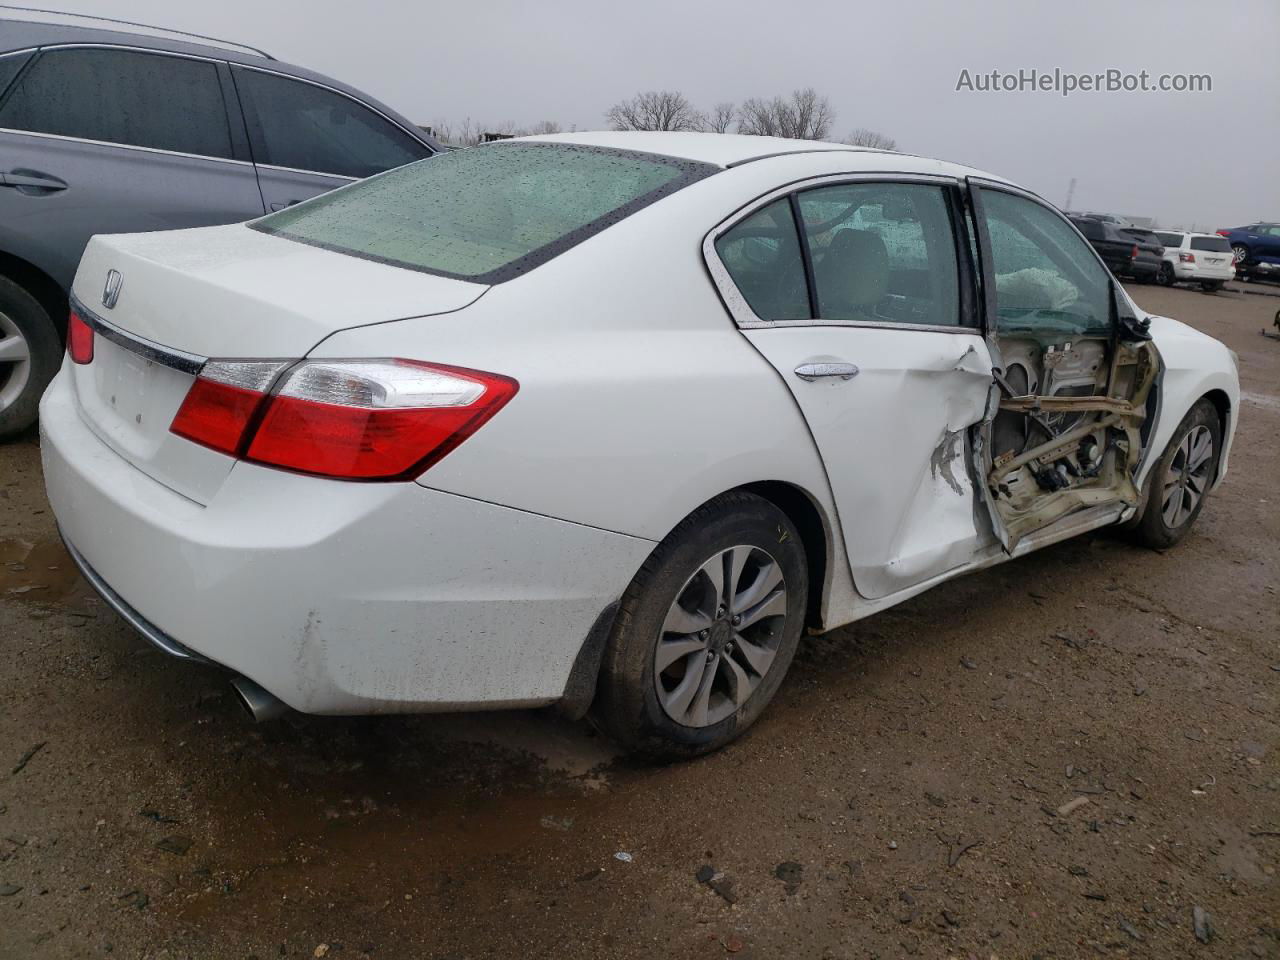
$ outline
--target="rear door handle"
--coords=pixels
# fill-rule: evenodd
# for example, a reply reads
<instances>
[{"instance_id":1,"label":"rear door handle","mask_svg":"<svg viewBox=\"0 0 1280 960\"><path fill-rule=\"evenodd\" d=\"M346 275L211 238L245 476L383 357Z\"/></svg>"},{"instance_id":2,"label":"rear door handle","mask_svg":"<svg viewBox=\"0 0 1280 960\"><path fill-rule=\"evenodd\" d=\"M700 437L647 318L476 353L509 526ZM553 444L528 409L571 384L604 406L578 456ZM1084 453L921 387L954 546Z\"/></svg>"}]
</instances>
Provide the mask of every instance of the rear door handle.
<instances>
[{"instance_id":1,"label":"rear door handle","mask_svg":"<svg viewBox=\"0 0 1280 960\"><path fill-rule=\"evenodd\" d=\"M846 381L851 379L859 373L859 369L855 364L844 362L817 362L802 364L796 367L794 371L797 376L805 381L812 382L819 379L832 378Z\"/></svg>"},{"instance_id":2,"label":"rear door handle","mask_svg":"<svg viewBox=\"0 0 1280 960\"><path fill-rule=\"evenodd\" d=\"M32 170L17 170L10 172L0 172L0 186L16 188L25 193L32 191L55 192L66 189L68 185L65 181L47 174Z\"/></svg>"},{"instance_id":3,"label":"rear door handle","mask_svg":"<svg viewBox=\"0 0 1280 960\"><path fill-rule=\"evenodd\" d=\"M301 201L294 199L286 202L274 202L270 204L272 212L277 212L297 204Z\"/></svg>"}]
</instances>

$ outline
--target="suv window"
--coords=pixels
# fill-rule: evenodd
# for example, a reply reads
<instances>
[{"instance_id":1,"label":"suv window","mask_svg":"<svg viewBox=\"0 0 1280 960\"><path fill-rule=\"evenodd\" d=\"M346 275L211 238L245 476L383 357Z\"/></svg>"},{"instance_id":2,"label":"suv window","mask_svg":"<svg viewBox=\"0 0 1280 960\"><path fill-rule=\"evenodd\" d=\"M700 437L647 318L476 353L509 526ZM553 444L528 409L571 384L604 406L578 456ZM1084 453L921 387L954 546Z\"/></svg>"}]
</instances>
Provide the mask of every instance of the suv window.
<instances>
[{"instance_id":1,"label":"suv window","mask_svg":"<svg viewBox=\"0 0 1280 960\"><path fill-rule=\"evenodd\" d=\"M5 90L20 70L30 56L28 52L0 56L0 98L2 98Z\"/></svg>"},{"instance_id":2,"label":"suv window","mask_svg":"<svg viewBox=\"0 0 1280 960\"><path fill-rule=\"evenodd\" d=\"M1179 233L1169 233L1161 232L1156 235L1163 246L1168 247L1181 247L1183 240L1183 235Z\"/></svg>"},{"instance_id":3,"label":"suv window","mask_svg":"<svg viewBox=\"0 0 1280 960\"><path fill-rule=\"evenodd\" d=\"M1109 335L1111 328L1111 277L1088 245L1060 217L1035 201L999 191L982 189L981 198L990 243L995 276L996 326L1002 332L1024 331L1056 336L1063 334Z\"/></svg>"},{"instance_id":4,"label":"suv window","mask_svg":"<svg viewBox=\"0 0 1280 960\"><path fill-rule=\"evenodd\" d=\"M0 109L0 127L222 158L232 157L227 114L215 63L167 55L108 49L86 48L45 51L12 88Z\"/></svg>"},{"instance_id":5,"label":"suv window","mask_svg":"<svg viewBox=\"0 0 1280 960\"><path fill-rule=\"evenodd\" d=\"M805 270L789 199L784 197L767 205L733 226L716 240L716 250L735 284L756 315L764 320L811 319L811 313Z\"/></svg>"},{"instance_id":6,"label":"suv window","mask_svg":"<svg viewBox=\"0 0 1280 960\"><path fill-rule=\"evenodd\" d=\"M1193 250L1213 252L1231 252L1231 246L1227 238L1216 236L1211 237L1207 236L1203 237L1192 237L1190 247Z\"/></svg>"},{"instance_id":7,"label":"suv window","mask_svg":"<svg viewBox=\"0 0 1280 960\"><path fill-rule=\"evenodd\" d=\"M255 161L264 164L355 178L364 178L429 156L431 151L386 119L351 98L316 85L265 72L233 67L237 89L242 103Z\"/></svg>"},{"instance_id":8,"label":"suv window","mask_svg":"<svg viewBox=\"0 0 1280 960\"><path fill-rule=\"evenodd\" d=\"M1106 237L1106 232L1102 223L1096 220L1072 219L1074 224L1087 239L1092 240L1104 240Z\"/></svg>"},{"instance_id":9,"label":"suv window","mask_svg":"<svg viewBox=\"0 0 1280 960\"><path fill-rule=\"evenodd\" d=\"M956 326L960 324L958 267L953 229L943 188L934 185L883 183L855 183L811 189L798 194L800 214L814 276L817 315L822 319Z\"/></svg>"}]
</instances>

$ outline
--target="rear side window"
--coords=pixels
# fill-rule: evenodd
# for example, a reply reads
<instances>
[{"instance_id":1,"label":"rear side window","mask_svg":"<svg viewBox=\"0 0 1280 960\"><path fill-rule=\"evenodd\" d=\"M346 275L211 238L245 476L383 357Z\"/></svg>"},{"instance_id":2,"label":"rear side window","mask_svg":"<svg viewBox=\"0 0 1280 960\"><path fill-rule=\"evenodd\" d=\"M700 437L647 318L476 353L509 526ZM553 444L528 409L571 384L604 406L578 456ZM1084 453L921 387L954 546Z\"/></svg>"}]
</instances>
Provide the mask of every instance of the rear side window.
<instances>
[{"instance_id":1,"label":"rear side window","mask_svg":"<svg viewBox=\"0 0 1280 960\"><path fill-rule=\"evenodd\" d=\"M1178 233L1158 233L1157 236L1160 243L1166 247L1181 247L1183 240L1183 235Z\"/></svg>"},{"instance_id":2,"label":"rear side window","mask_svg":"<svg viewBox=\"0 0 1280 960\"><path fill-rule=\"evenodd\" d=\"M222 158L232 157L227 115L215 64L201 60L120 50L86 49L51 50L43 54L12 87L0 109L0 127Z\"/></svg>"},{"instance_id":3,"label":"rear side window","mask_svg":"<svg viewBox=\"0 0 1280 960\"><path fill-rule=\"evenodd\" d=\"M1212 252L1231 252L1231 247L1229 241L1225 238L1220 236L1207 237L1192 237L1189 247L1193 250Z\"/></svg>"},{"instance_id":4,"label":"rear side window","mask_svg":"<svg viewBox=\"0 0 1280 960\"><path fill-rule=\"evenodd\" d=\"M252 227L262 232L385 263L483 283L498 283L531 269L660 198L716 171L715 166L642 153L565 144L509 143L450 152L323 195L255 222Z\"/></svg>"},{"instance_id":5,"label":"rear side window","mask_svg":"<svg viewBox=\"0 0 1280 960\"><path fill-rule=\"evenodd\" d=\"M810 303L802 254L789 200L783 198L767 205L735 225L715 241L716 250L736 286L757 316L765 321L811 319Z\"/></svg>"},{"instance_id":6,"label":"rear side window","mask_svg":"<svg viewBox=\"0 0 1280 960\"><path fill-rule=\"evenodd\" d=\"M1087 220L1072 220L1075 225L1086 238L1090 240L1103 240L1106 236L1104 229L1101 223L1097 221Z\"/></svg>"},{"instance_id":7,"label":"rear side window","mask_svg":"<svg viewBox=\"0 0 1280 960\"><path fill-rule=\"evenodd\" d=\"M249 69L233 68L237 90L242 102L255 160L264 164L362 179L426 157L430 150L377 113L349 97L310 83Z\"/></svg>"},{"instance_id":8,"label":"rear side window","mask_svg":"<svg viewBox=\"0 0 1280 960\"><path fill-rule=\"evenodd\" d=\"M954 235L943 188L921 184L864 183L835 185L806 191L798 195L802 226L812 264L818 316L823 319L956 326L960 323L958 268Z\"/></svg>"}]
</instances>

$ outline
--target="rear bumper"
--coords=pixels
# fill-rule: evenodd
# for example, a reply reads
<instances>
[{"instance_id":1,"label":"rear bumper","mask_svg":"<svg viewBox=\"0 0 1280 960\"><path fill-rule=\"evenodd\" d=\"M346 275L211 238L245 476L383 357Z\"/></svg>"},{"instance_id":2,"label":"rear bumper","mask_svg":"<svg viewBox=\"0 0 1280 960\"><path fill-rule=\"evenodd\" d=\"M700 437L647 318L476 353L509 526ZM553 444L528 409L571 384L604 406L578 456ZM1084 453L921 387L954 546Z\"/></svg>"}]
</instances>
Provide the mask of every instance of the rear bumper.
<instances>
[{"instance_id":1,"label":"rear bumper","mask_svg":"<svg viewBox=\"0 0 1280 960\"><path fill-rule=\"evenodd\" d=\"M152 480L113 452L81 421L67 378L60 373L46 393L41 408L42 455L49 498L64 538L94 586L135 628L168 652L217 663L248 677L297 710L313 713L407 712L542 705L560 699L579 649L600 612L619 596L653 546L651 542L425 488L415 483L365 484L322 480L239 463L204 507Z\"/></svg>"},{"instance_id":2,"label":"rear bumper","mask_svg":"<svg viewBox=\"0 0 1280 960\"><path fill-rule=\"evenodd\" d=\"M1172 265L1176 279L1188 281L1226 281L1235 278L1235 268L1230 265L1223 267L1209 267L1199 264L1190 264L1173 261Z\"/></svg>"}]
</instances>

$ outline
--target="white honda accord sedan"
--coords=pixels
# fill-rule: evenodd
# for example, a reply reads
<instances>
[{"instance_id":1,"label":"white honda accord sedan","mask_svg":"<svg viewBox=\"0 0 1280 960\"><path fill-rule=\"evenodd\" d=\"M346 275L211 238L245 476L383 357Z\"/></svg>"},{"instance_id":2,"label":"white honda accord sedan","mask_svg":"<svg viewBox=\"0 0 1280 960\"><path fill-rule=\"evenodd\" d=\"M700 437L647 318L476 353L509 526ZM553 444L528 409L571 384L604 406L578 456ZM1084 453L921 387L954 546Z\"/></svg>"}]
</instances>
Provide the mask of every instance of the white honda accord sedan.
<instances>
[{"instance_id":1,"label":"white honda accord sedan","mask_svg":"<svg viewBox=\"0 0 1280 960\"><path fill-rule=\"evenodd\" d=\"M1104 525L1128 525L1145 542L1167 548L1186 533L1224 473L1239 404L1235 359L1219 341L1136 307L1074 227L1046 201L1001 179L946 162L831 144L708 134L607 132L507 141L406 166L244 225L94 238L75 278L67 359L41 406L45 479L63 538L89 580L146 637L173 654L224 665L259 715L285 706L320 715L550 706L593 718L628 748L672 757L725 744L754 721L781 685L801 635L861 619L941 582Z\"/></svg>"}]
</instances>

